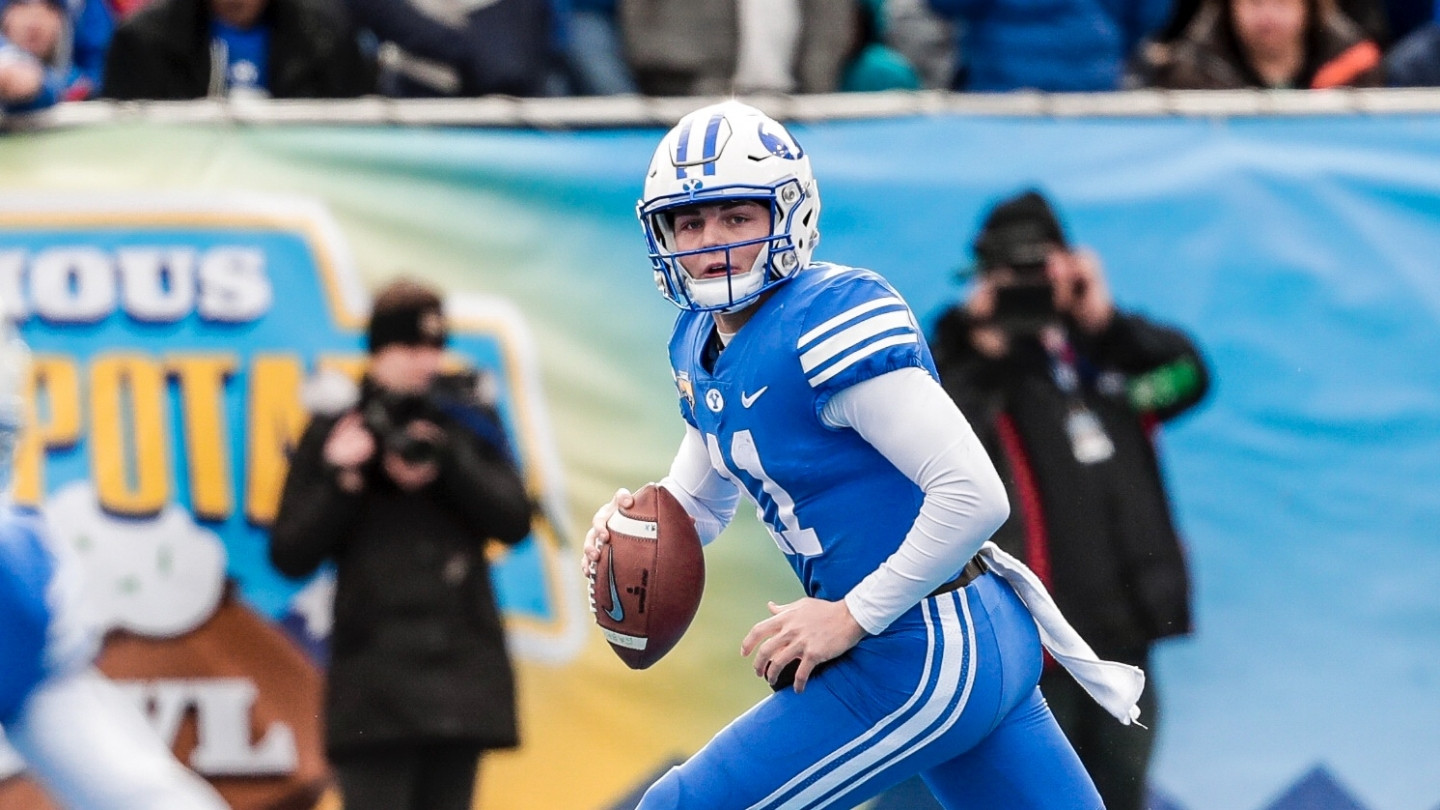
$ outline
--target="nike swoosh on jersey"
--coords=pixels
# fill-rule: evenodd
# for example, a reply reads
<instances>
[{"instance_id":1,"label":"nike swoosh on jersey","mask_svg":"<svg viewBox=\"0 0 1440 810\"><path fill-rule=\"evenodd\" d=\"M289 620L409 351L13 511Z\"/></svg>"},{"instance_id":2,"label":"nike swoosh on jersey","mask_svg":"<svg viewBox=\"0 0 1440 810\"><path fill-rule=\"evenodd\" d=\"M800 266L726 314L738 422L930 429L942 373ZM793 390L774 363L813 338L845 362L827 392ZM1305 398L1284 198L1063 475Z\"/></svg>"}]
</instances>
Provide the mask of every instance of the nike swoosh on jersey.
<instances>
[{"instance_id":1,"label":"nike swoosh on jersey","mask_svg":"<svg viewBox=\"0 0 1440 810\"><path fill-rule=\"evenodd\" d=\"M608 579L611 603L611 607L605 610L606 614L615 622L623 622L625 615L624 611L615 582L614 562L613 558L614 552L612 548L609 560L609 572Z\"/></svg>"},{"instance_id":2,"label":"nike swoosh on jersey","mask_svg":"<svg viewBox=\"0 0 1440 810\"><path fill-rule=\"evenodd\" d=\"M742 391L741 396L741 403L743 407L748 409L762 395L769 389L767 384L751 394L747 394Z\"/></svg>"}]
</instances>

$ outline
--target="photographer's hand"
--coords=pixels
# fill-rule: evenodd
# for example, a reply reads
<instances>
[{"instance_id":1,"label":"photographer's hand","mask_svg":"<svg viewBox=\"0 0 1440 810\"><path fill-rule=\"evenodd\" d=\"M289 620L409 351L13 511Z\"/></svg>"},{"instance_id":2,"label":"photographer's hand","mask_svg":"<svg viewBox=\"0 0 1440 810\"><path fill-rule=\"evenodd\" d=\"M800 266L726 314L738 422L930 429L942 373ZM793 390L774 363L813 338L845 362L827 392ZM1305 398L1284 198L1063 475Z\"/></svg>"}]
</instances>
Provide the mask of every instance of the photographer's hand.
<instances>
[{"instance_id":1,"label":"photographer's hand","mask_svg":"<svg viewBox=\"0 0 1440 810\"><path fill-rule=\"evenodd\" d=\"M339 471L337 480L341 488L352 493L363 487L363 479L358 469L374 455L376 444L374 438L364 426L360 413L353 411L344 415L334 424L323 448L323 457L325 462Z\"/></svg>"},{"instance_id":2,"label":"photographer's hand","mask_svg":"<svg viewBox=\"0 0 1440 810\"><path fill-rule=\"evenodd\" d=\"M432 483L439 475L439 465L437 461L408 462L394 452L386 452L382 459L383 468L387 474L402 490L413 491ZM406 425L405 430L406 436L438 444L445 440L445 432L431 421L415 420Z\"/></svg>"},{"instance_id":3,"label":"photographer's hand","mask_svg":"<svg viewBox=\"0 0 1440 810\"><path fill-rule=\"evenodd\" d=\"M1109 290L1098 255L1089 249L1078 251L1070 255L1076 296L1072 306L1073 317L1081 329L1090 334L1098 334L1108 328L1115 314L1113 298Z\"/></svg>"},{"instance_id":4,"label":"photographer's hand","mask_svg":"<svg viewBox=\"0 0 1440 810\"><path fill-rule=\"evenodd\" d=\"M982 276L975 284L970 296L965 305L967 312L976 324L986 324L994 317L996 305L995 286L992 279ZM994 326L980 325L970 329L970 340L977 352L993 359L1004 357L1009 352L1009 341L1002 330Z\"/></svg>"}]
</instances>

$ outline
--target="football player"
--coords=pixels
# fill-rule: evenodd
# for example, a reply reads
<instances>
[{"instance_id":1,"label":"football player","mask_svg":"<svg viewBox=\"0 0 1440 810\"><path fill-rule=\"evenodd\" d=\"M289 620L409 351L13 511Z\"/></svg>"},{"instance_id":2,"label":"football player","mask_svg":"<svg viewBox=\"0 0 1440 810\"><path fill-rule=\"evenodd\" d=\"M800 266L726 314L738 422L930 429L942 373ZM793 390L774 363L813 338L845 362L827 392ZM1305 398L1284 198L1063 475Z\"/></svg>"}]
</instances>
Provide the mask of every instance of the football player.
<instances>
[{"instance_id":1,"label":"football player","mask_svg":"<svg viewBox=\"0 0 1440 810\"><path fill-rule=\"evenodd\" d=\"M25 411L21 391L28 372L28 350L7 321L0 325L0 490L0 589L0 730L29 767L29 771L62 806L76 810L221 810L228 807L207 783L179 763L130 701L91 665L99 646L98 634L79 618L79 563L48 535L40 512L12 504L8 496L9 471Z\"/></svg>"},{"instance_id":2,"label":"football player","mask_svg":"<svg viewBox=\"0 0 1440 810\"><path fill-rule=\"evenodd\" d=\"M757 673L777 690L648 789L641 808L850 808L917 772L946 808L1101 808L1101 800L1036 688L1041 669L1041 641L1122 723L1134 721L1144 673L1132 667L1097 660L1055 609L1033 574L986 540L1009 515L1003 484L971 428L938 383L928 347L906 302L875 272L810 260L818 240L819 197L808 154L785 128L752 107L731 101L689 113L663 138L650 166L638 210L659 290L682 310L668 348L686 432L664 485L687 508L706 543L722 532L746 493L808 595L771 611L741 642ZM584 565L593 570L610 515L634 500L622 489L596 515L586 537Z\"/></svg>"}]
</instances>

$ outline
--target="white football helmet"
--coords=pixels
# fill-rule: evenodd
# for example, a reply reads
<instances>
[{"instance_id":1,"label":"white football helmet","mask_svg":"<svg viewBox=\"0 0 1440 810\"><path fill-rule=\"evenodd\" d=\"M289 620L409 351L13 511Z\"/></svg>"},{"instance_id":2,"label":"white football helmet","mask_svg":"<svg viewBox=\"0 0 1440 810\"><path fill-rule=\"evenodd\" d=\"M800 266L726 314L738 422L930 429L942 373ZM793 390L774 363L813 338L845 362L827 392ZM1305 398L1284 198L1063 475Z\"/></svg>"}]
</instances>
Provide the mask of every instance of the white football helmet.
<instances>
[{"instance_id":1,"label":"white football helmet","mask_svg":"<svg viewBox=\"0 0 1440 810\"><path fill-rule=\"evenodd\" d=\"M661 141L651 162L637 210L646 238L657 285L663 295L681 308L696 311L733 311L744 307L765 290L786 280L808 264L818 240L819 195L807 154L784 127L755 108L733 100L699 109L685 116ZM771 213L770 235L758 240L677 253L671 215L676 208L733 199L751 199L767 204ZM727 276L701 280L692 278L680 264L680 257L722 249L726 251L757 242L764 244L753 266L743 271L732 269Z\"/></svg>"}]
</instances>

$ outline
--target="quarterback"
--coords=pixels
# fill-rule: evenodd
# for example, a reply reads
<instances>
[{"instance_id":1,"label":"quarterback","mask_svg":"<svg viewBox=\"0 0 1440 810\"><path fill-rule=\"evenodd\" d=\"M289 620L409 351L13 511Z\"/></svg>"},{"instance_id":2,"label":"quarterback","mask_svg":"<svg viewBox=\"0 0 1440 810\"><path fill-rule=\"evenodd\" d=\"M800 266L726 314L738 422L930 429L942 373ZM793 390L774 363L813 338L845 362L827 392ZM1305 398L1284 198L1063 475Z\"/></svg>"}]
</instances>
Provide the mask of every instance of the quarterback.
<instances>
[{"instance_id":1,"label":"quarterback","mask_svg":"<svg viewBox=\"0 0 1440 810\"><path fill-rule=\"evenodd\" d=\"M754 108L732 101L691 112L664 137L649 168L638 210L660 291L681 309L668 349L686 432L668 475L660 482L687 508L707 544L729 523L744 492L808 594L793 603L775 606L741 641L741 650L776 691L715 736L701 751L653 784L641 808L851 808L917 772L946 808L1101 808L1099 796L1037 690L1042 642L1123 722L1131 722L1144 673L1097 659L1064 621L1033 575L986 540L1010 513L1002 483L973 431L939 384L928 347L906 302L875 272L810 260L819 237L820 201L808 154L786 129ZM585 565L595 565L609 515L632 500L622 489L596 515L586 538Z\"/></svg>"},{"instance_id":2,"label":"quarterback","mask_svg":"<svg viewBox=\"0 0 1440 810\"><path fill-rule=\"evenodd\" d=\"M9 469L24 407L19 391L28 369L28 350L7 322L0 326L0 491L0 589L0 719L0 729L47 792L64 807L76 810L222 810L227 806L209 785L178 762L132 703L91 665L99 644L98 634L80 619L78 565L62 545L51 540L40 512L12 504L8 496Z\"/></svg>"}]
</instances>

